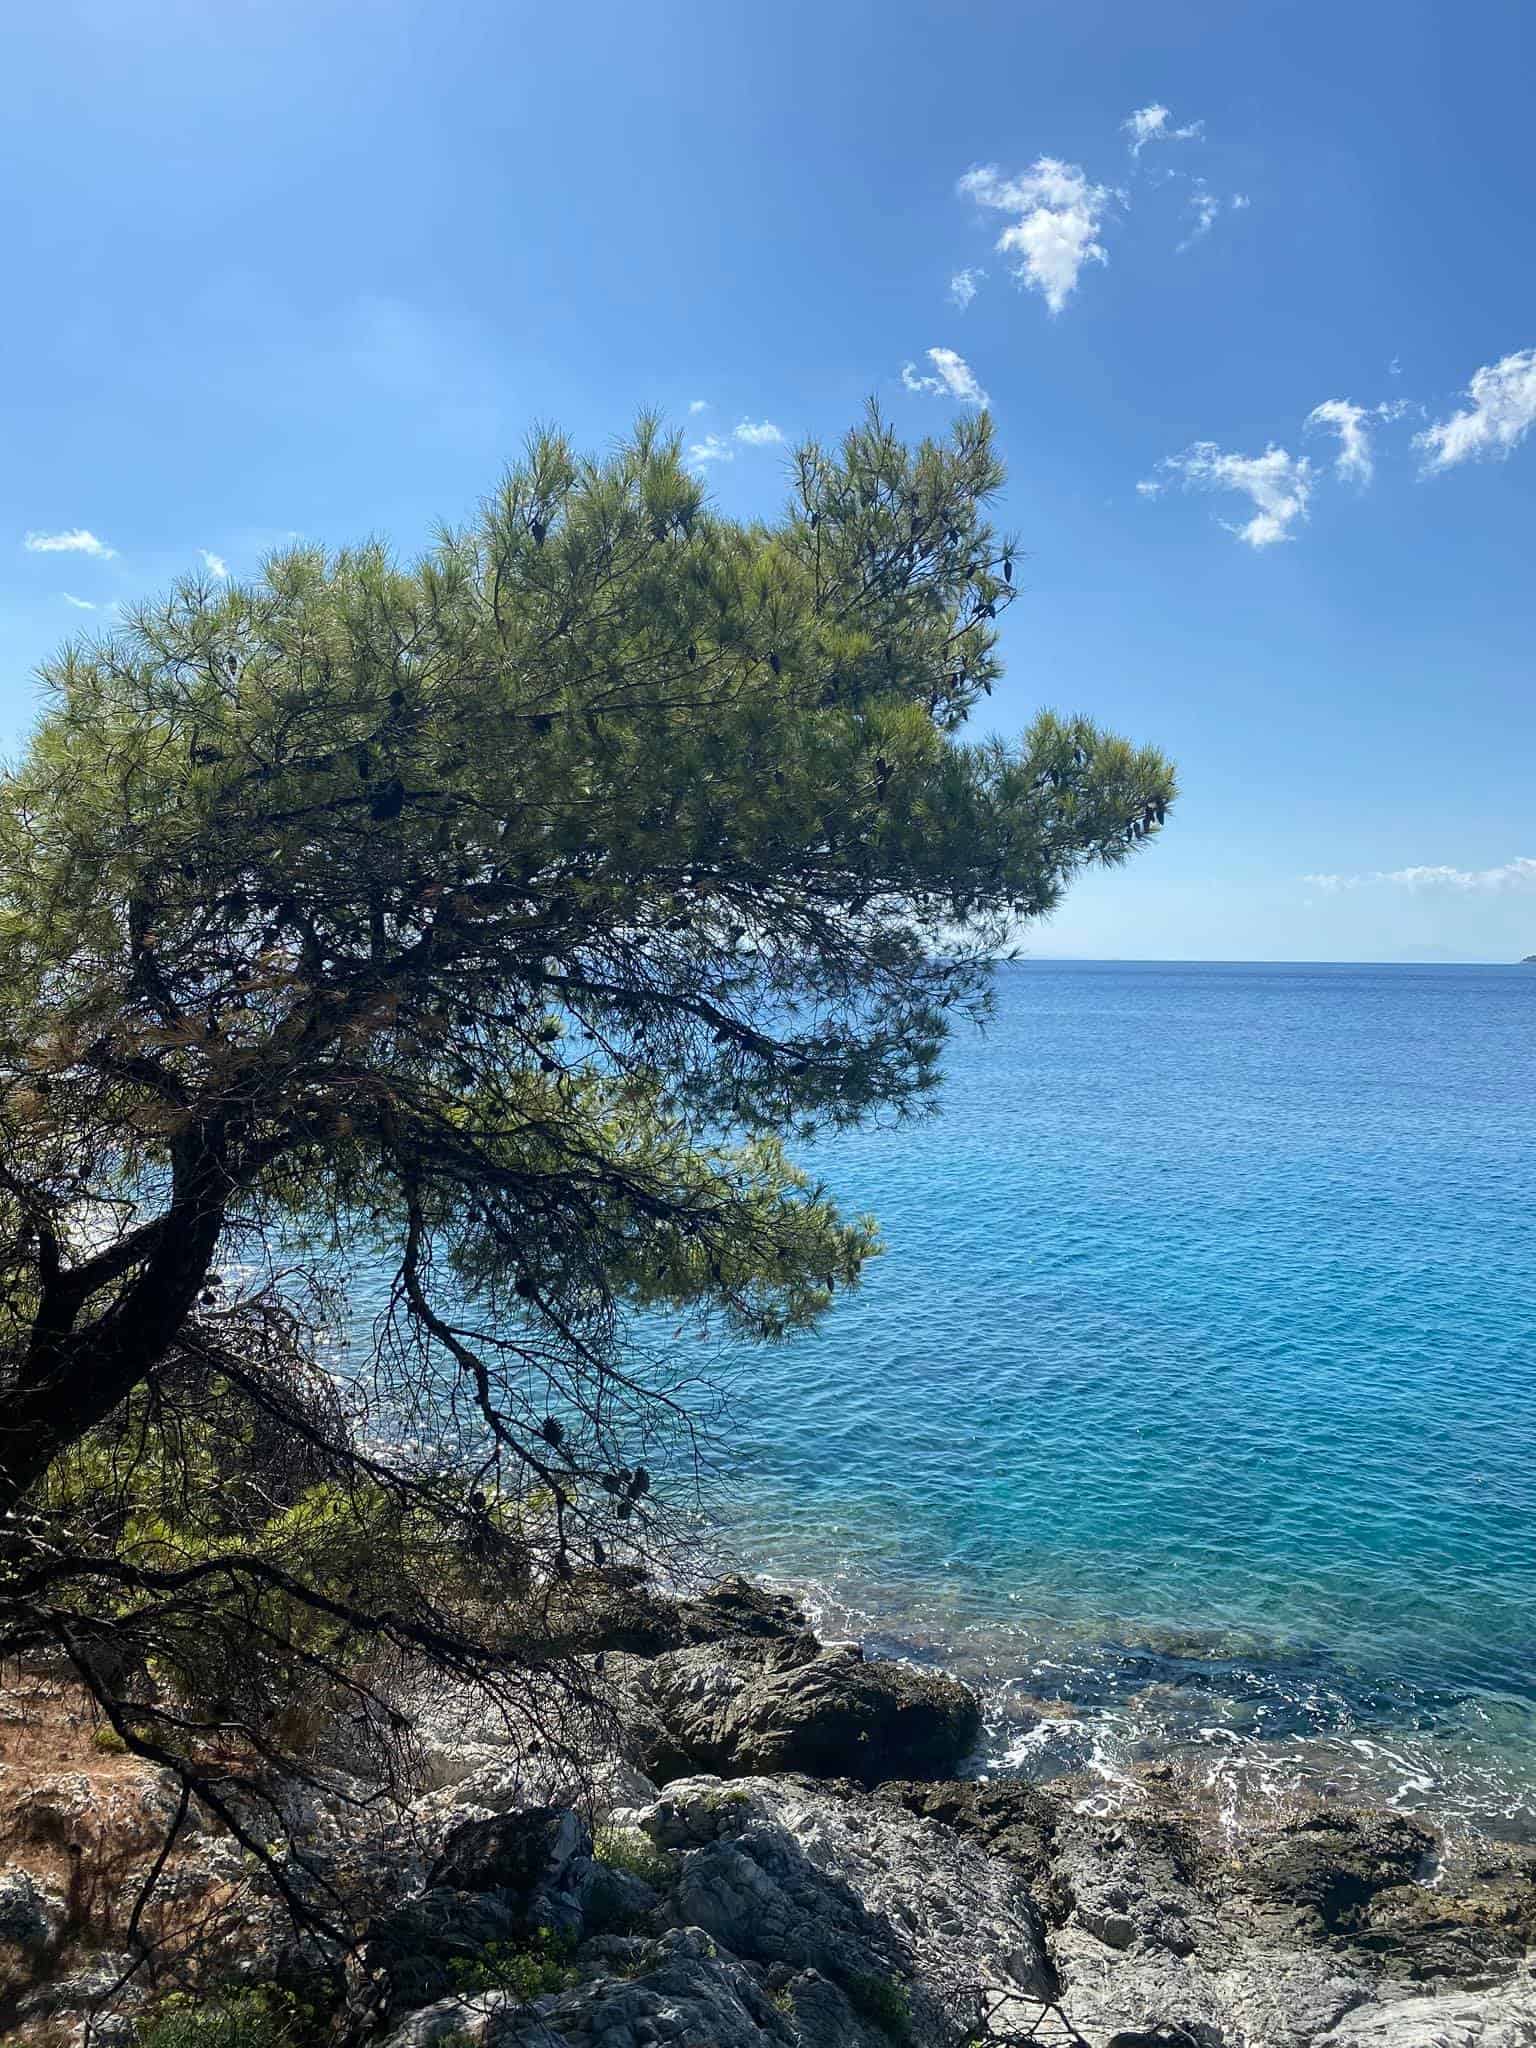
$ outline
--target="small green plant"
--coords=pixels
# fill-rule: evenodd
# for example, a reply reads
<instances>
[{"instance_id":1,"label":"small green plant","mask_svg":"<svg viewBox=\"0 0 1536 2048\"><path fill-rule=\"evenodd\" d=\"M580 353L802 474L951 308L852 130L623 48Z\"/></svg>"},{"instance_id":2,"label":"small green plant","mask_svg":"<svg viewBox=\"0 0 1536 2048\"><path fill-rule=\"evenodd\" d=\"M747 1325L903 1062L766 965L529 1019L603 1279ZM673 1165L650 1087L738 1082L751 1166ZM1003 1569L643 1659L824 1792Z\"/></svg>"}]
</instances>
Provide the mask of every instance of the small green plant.
<instances>
[{"instance_id":1,"label":"small green plant","mask_svg":"<svg viewBox=\"0 0 1536 2048\"><path fill-rule=\"evenodd\" d=\"M120 1755L127 1754L127 1743L113 1726L103 1723L95 1728L92 1735L93 1747L100 1753L110 1755Z\"/></svg>"},{"instance_id":2,"label":"small green plant","mask_svg":"<svg viewBox=\"0 0 1536 2048\"><path fill-rule=\"evenodd\" d=\"M134 2027L133 2048L297 2048L314 2017L309 2009L275 1988L262 1986L199 1999L186 1994L172 1994L161 2001Z\"/></svg>"},{"instance_id":3,"label":"small green plant","mask_svg":"<svg viewBox=\"0 0 1536 2048\"><path fill-rule=\"evenodd\" d=\"M904 2045L911 2040L910 1998L906 1987L898 1978L875 1975L850 1974L844 1981L844 1988L851 2003L860 2016L880 2028L895 2043Z\"/></svg>"},{"instance_id":4,"label":"small green plant","mask_svg":"<svg viewBox=\"0 0 1536 2048\"><path fill-rule=\"evenodd\" d=\"M676 1873L677 1861L675 1854L657 1847L640 1830L632 1828L608 1828L595 1832L593 1852L596 1859L611 1868L625 1873L659 1890L665 1889Z\"/></svg>"},{"instance_id":5,"label":"small green plant","mask_svg":"<svg viewBox=\"0 0 1536 2048\"><path fill-rule=\"evenodd\" d=\"M568 1939L541 1927L524 1947L508 1943L491 1943L477 1957L457 1959L449 1965L449 1977L455 1989L465 1995L497 1990L509 1993L520 2003L527 2003L540 1996L569 1988L580 1980L570 1961L574 1944Z\"/></svg>"}]
</instances>

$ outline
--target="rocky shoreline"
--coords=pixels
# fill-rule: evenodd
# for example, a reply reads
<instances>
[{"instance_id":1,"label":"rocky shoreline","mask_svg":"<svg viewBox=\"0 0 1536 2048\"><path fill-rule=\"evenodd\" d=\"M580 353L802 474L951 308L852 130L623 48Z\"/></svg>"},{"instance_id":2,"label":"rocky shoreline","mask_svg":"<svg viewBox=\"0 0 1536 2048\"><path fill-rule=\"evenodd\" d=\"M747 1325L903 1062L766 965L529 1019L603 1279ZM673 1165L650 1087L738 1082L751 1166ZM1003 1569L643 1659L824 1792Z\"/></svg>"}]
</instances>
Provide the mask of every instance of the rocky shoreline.
<instances>
[{"instance_id":1,"label":"rocky shoreline","mask_svg":"<svg viewBox=\"0 0 1536 2048\"><path fill-rule=\"evenodd\" d=\"M314 1815L315 1854L387 1869L394 1892L375 1915L359 1966L281 1944L275 1916L245 1912L230 1952L241 1968L334 2000L385 2048L955 2048L967 2041L1079 2044L1102 2048L1530 2048L1536 2043L1536 1852L1439 1834L1405 1814L1315 1806L1233 1836L1172 1765L1146 1767L1140 1807L1109 1818L1086 1811L1082 1785L968 1780L956 1774L977 1737L978 1703L955 1679L818 1641L793 1603L734 1578L690 1601L616 1579L606 1586L598 1635L623 1747L599 1769L600 1793L575 1801L539 1766L445 1717L422 1731L433 1785L380 1837L330 1812ZM34 1826L13 1827L0 1882L0 2037L30 2040L130 2039L133 2014L94 2011L126 1957L68 1950L65 1906L33 1849L85 1823L79 1805L33 1776ZM231 1843L200 1836L172 1874L187 1895L232 1883ZM117 1778L112 1797L150 1812L165 1788L137 1765ZM23 1789L8 1765L4 1797Z\"/></svg>"}]
</instances>

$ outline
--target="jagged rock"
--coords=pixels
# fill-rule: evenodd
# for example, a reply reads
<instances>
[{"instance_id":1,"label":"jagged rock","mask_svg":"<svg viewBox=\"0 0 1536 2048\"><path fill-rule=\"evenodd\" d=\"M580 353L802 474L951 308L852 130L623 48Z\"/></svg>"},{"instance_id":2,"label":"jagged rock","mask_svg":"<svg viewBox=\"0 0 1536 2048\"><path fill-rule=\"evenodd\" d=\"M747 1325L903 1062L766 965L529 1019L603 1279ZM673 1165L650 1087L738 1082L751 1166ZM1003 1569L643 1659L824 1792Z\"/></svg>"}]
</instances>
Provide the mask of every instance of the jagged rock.
<instances>
[{"instance_id":1,"label":"jagged rock","mask_svg":"<svg viewBox=\"0 0 1536 2048\"><path fill-rule=\"evenodd\" d=\"M678 1930L649 1945L644 1962L633 1977L605 1977L569 1991L541 1998L531 2008L499 1993L448 2001L418 2013L388 2037L381 2048L427 2048L451 2035L475 2048L565 2048L573 2040L592 2042L603 2048L646 2048L664 2040L685 2048L838 2048L890 2048L889 2038L877 2041L860 2032L817 2042L797 2031L744 1967L719 1953L707 1937L694 1930Z\"/></svg>"},{"instance_id":2,"label":"jagged rock","mask_svg":"<svg viewBox=\"0 0 1536 2048\"><path fill-rule=\"evenodd\" d=\"M580 1909L584 1930L609 1937L629 1935L653 1922L661 1899L654 1887L632 1873L596 1859L581 1858L572 1865L566 1881L569 1893Z\"/></svg>"},{"instance_id":3,"label":"jagged rock","mask_svg":"<svg viewBox=\"0 0 1536 2048\"><path fill-rule=\"evenodd\" d=\"M535 2048L568 2048L567 2040L556 2034L526 2005L507 1992L493 1992L443 2000L415 2012L386 2036L379 2048L433 2048L433 2044L450 2040L456 2048Z\"/></svg>"},{"instance_id":4,"label":"jagged rock","mask_svg":"<svg viewBox=\"0 0 1536 2048\"><path fill-rule=\"evenodd\" d=\"M383 1981L391 2011L421 2007L441 1998L453 1988L452 1965L473 1960L492 1944L512 1942L525 1929L518 1913L491 1893L433 1888L377 1917L369 1926L364 1953L365 1971Z\"/></svg>"},{"instance_id":5,"label":"jagged rock","mask_svg":"<svg viewBox=\"0 0 1536 2048\"><path fill-rule=\"evenodd\" d=\"M584 1822L568 1809L542 1806L460 1822L451 1829L427 1877L427 1886L462 1892L502 1892L523 1900L543 1886L557 1886L574 1858L591 1854L591 1836Z\"/></svg>"},{"instance_id":6,"label":"jagged rock","mask_svg":"<svg viewBox=\"0 0 1536 2048\"><path fill-rule=\"evenodd\" d=\"M1532 2048L1536 2041L1536 1977L1523 1971L1518 1979L1496 1990L1401 1998L1389 2004L1357 2009L1332 2031L1318 2039L1314 2048Z\"/></svg>"},{"instance_id":7,"label":"jagged rock","mask_svg":"<svg viewBox=\"0 0 1536 2048\"><path fill-rule=\"evenodd\" d=\"M35 1958L57 1942L65 1921L65 1901L46 1888L23 1868L0 1868L0 1970L6 1948L18 1951L27 1959Z\"/></svg>"},{"instance_id":8,"label":"jagged rock","mask_svg":"<svg viewBox=\"0 0 1536 2048\"><path fill-rule=\"evenodd\" d=\"M701 1595L673 1598L658 1591L638 1568L621 1567L580 1573L551 1589L547 1615L552 1630L569 1638L575 1647L647 1658L691 1646L742 1641L764 1642L804 1634L809 1626L805 1614L790 1597L768 1593L740 1575L727 1575Z\"/></svg>"},{"instance_id":9,"label":"jagged rock","mask_svg":"<svg viewBox=\"0 0 1536 2048\"><path fill-rule=\"evenodd\" d=\"M97 1951L81 1962L78 1968L47 1979L18 2000L14 2010L22 2021L51 2020L78 2015L97 2006L125 1986L125 1995L130 2001L142 1994L129 1981L136 1959L120 1951Z\"/></svg>"},{"instance_id":10,"label":"jagged rock","mask_svg":"<svg viewBox=\"0 0 1536 2048\"><path fill-rule=\"evenodd\" d=\"M805 1613L790 1596L771 1594L737 1573L718 1581L702 1596L678 1601L677 1610L688 1642L763 1641L791 1639L809 1632Z\"/></svg>"},{"instance_id":11,"label":"jagged rock","mask_svg":"<svg viewBox=\"0 0 1536 2048\"><path fill-rule=\"evenodd\" d=\"M1048 1923L1064 1919L1071 1906L1052 1874L1052 1849L1063 1810L1061 1801L1033 1785L1014 1780L979 1781L969 1780L890 1780L877 1788L880 1799L899 1804L915 1816L936 1820L971 1840L990 1854L1004 1858L1024 1874Z\"/></svg>"},{"instance_id":12,"label":"jagged rock","mask_svg":"<svg viewBox=\"0 0 1536 2048\"><path fill-rule=\"evenodd\" d=\"M950 1771L975 1745L981 1726L976 1696L952 1677L892 1662L866 1662L857 1646L820 1647L811 1636L771 1639L764 1654L755 1645L701 1646L660 1657L631 1675L632 1695L627 1715L635 1762L660 1784L697 1771L737 1776L792 1772L824 1777L850 1776L868 1785L890 1777L935 1776Z\"/></svg>"},{"instance_id":13,"label":"jagged rock","mask_svg":"<svg viewBox=\"0 0 1536 2048\"><path fill-rule=\"evenodd\" d=\"M702 1928L735 1956L837 1985L858 2011L861 1997L878 2010L902 2011L913 2042L945 2042L954 2013L983 1985L996 1986L1003 2010L1032 2022L1055 1988L1038 1915L1022 1875L979 1851L936 1822L917 1820L898 1807L791 1779L720 1780L701 1777L671 1786L639 1824L656 1843L681 1852L681 1869L668 1904L676 1919ZM820 2010L836 2002L806 1991Z\"/></svg>"},{"instance_id":14,"label":"jagged rock","mask_svg":"<svg viewBox=\"0 0 1536 2048\"><path fill-rule=\"evenodd\" d=\"M1410 1883L1428 1861L1437 1839L1430 1831L1404 1815L1320 1812L1286 1825L1252 1843L1236 1862L1232 1888L1272 1923L1310 1939L1356 1933L1367 1927L1372 1902L1380 1892Z\"/></svg>"}]
</instances>

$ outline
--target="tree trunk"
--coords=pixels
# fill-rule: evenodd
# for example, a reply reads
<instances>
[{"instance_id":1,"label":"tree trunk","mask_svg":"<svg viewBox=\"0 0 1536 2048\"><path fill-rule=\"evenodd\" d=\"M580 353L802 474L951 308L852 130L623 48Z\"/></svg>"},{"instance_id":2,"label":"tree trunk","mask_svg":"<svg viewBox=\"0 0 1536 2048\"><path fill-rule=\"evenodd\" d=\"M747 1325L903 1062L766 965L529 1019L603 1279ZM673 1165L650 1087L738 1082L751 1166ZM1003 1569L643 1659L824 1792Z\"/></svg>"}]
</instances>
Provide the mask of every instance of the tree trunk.
<instances>
[{"instance_id":1,"label":"tree trunk","mask_svg":"<svg viewBox=\"0 0 1536 2048\"><path fill-rule=\"evenodd\" d=\"M177 1158L170 1204L154 1250L111 1305L83 1328L73 1328L73 1313L60 1330L55 1291L69 1289L68 1269L46 1293L36 1322L34 1347L14 1385L0 1393L0 1517L14 1510L60 1456L112 1413L167 1353L209 1275L223 1227L228 1184L224 1133L206 1130Z\"/></svg>"}]
</instances>

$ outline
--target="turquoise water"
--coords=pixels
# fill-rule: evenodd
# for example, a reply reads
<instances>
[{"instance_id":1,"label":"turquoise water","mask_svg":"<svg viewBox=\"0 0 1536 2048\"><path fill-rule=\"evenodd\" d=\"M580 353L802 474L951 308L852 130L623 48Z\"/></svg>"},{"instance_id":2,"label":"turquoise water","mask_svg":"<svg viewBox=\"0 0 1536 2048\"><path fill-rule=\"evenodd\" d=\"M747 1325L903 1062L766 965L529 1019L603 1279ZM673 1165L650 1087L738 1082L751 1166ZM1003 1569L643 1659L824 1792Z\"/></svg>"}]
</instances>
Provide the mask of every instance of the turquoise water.
<instances>
[{"instance_id":1,"label":"turquoise water","mask_svg":"<svg viewBox=\"0 0 1536 2048\"><path fill-rule=\"evenodd\" d=\"M729 1361L732 1454L716 1473L711 1504L732 1550L768 1575L812 1590L825 1624L966 1670L988 1697L987 1766L1044 1775L1087 1768L1110 1800L1129 1763L1171 1749L1240 1799L1281 1797L1291 1786L1389 1799L1520 1837L1536 1827L1536 969L1022 963L999 971L995 1023L952 1042L940 1116L819 1146L815 1162L850 1208L877 1212L889 1250L813 1338Z\"/></svg>"}]
</instances>

